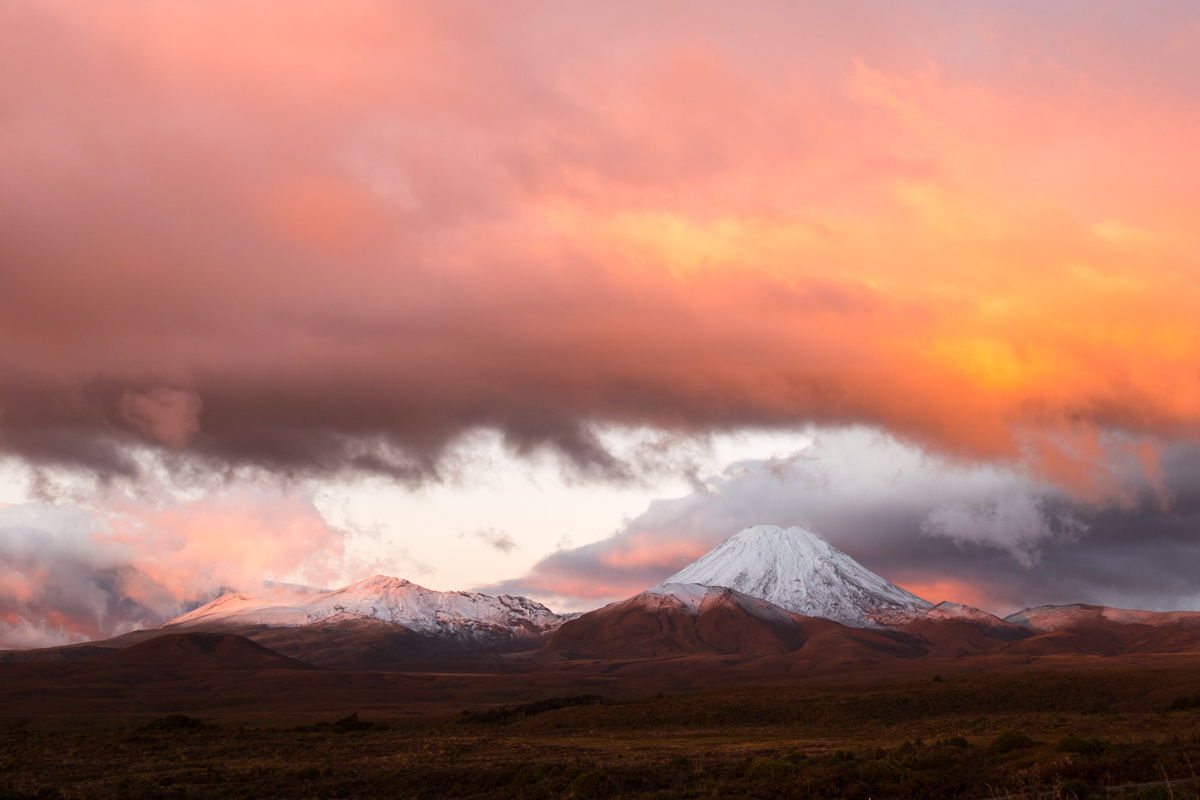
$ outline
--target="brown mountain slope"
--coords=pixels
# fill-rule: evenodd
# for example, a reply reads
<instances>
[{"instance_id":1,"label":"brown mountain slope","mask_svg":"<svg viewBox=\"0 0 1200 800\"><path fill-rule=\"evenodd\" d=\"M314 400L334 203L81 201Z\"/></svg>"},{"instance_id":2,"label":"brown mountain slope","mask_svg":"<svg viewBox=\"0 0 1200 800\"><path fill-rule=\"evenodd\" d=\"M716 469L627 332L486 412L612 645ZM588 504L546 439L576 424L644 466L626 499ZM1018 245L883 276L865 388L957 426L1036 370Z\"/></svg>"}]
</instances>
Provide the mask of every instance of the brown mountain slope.
<instances>
[{"instance_id":1,"label":"brown mountain slope","mask_svg":"<svg viewBox=\"0 0 1200 800\"><path fill-rule=\"evenodd\" d=\"M787 672L850 664L867 664L889 659L921 657L926 649L918 639L903 633L851 628L832 621L792 614L774 605L730 589L696 587L694 592L683 586L672 591L648 592L584 615L561 626L542 653L562 659L596 659L615 661L672 657L661 664L641 663L640 670L659 672L713 665L704 658L731 657L739 669L760 672Z\"/></svg>"},{"instance_id":2,"label":"brown mountain slope","mask_svg":"<svg viewBox=\"0 0 1200 800\"><path fill-rule=\"evenodd\" d=\"M311 670L314 666L283 655L241 636L231 634L190 632L164 634L117 651L97 656L91 662L99 666L134 665L149 665L178 666L200 669L223 668L254 669L288 669Z\"/></svg>"},{"instance_id":3,"label":"brown mountain slope","mask_svg":"<svg viewBox=\"0 0 1200 800\"><path fill-rule=\"evenodd\" d=\"M1032 632L1014 625L987 626L965 619L919 619L905 626L904 631L917 637L927 645L925 655L934 658L961 657L996 650L1014 641L1032 637Z\"/></svg>"},{"instance_id":4,"label":"brown mountain slope","mask_svg":"<svg viewBox=\"0 0 1200 800\"><path fill-rule=\"evenodd\" d=\"M1189 624L1157 626L1113 623L1109 622L1061 629L1039 634L998 648L995 653L1006 655L1029 655L1038 656L1072 654L1112 657L1125 655L1184 654L1200 652L1200 629Z\"/></svg>"},{"instance_id":5,"label":"brown mountain slope","mask_svg":"<svg viewBox=\"0 0 1200 800\"><path fill-rule=\"evenodd\" d=\"M765 602L728 589L712 589L698 597L680 598L672 595L647 592L583 615L562 625L552 636L542 653L563 658L631 659L684 655L728 655L751 656L791 652L803 646L807 637L800 623L801 618Z\"/></svg>"},{"instance_id":6,"label":"brown mountain slope","mask_svg":"<svg viewBox=\"0 0 1200 800\"><path fill-rule=\"evenodd\" d=\"M324 625L270 627L211 623L130 632L108 640L33 650L0 651L0 664L66 662L90 660L102 655L121 651L164 635L200 635L219 634L243 637L287 657L328 669L348 670L409 668L414 662L441 660L487 660L506 653L537 650L548 640L549 636L496 643L489 646L445 640L411 631L401 626L374 619L352 619Z\"/></svg>"},{"instance_id":7,"label":"brown mountain slope","mask_svg":"<svg viewBox=\"0 0 1200 800\"><path fill-rule=\"evenodd\" d=\"M830 674L848 667L863 668L885 663L920 659L926 652L925 646L918 639L901 632L852 628L823 618L801 617L801 625L807 637L803 647L790 653L767 656L745 662L735 667L739 671L765 675L771 673L817 673Z\"/></svg>"}]
</instances>

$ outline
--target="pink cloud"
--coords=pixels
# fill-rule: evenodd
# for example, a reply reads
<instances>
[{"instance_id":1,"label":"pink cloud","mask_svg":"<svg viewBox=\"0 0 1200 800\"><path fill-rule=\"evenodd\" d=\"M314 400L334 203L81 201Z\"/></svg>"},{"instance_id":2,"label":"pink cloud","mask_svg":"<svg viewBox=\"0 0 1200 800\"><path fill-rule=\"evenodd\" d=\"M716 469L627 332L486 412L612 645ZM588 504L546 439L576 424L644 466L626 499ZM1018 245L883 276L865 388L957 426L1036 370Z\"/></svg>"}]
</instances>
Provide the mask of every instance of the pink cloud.
<instances>
[{"instance_id":1,"label":"pink cloud","mask_svg":"<svg viewBox=\"0 0 1200 800\"><path fill-rule=\"evenodd\" d=\"M321 585L339 572L344 551L341 532L328 526L311 502L302 497L257 493L214 495L198 501L160 505L118 501L88 510L72 505L24 504L0 508L0 647L32 647L107 637L134 629L153 626L226 590L260 590L265 579L289 579Z\"/></svg>"},{"instance_id":2,"label":"pink cloud","mask_svg":"<svg viewBox=\"0 0 1200 800\"><path fill-rule=\"evenodd\" d=\"M284 473L364 470L413 482L437 476L445 446L474 427L499 428L517 451L553 445L594 475L629 477L588 431L593 424L648 425L685 433L752 426L870 423L947 454L1017 462L1083 492L1114 453L1073 443L1115 431L1155 445L1200 433L1194 269L1198 157L1194 59L1183 11L1156 5L1132 28L1100 7L1067 22L1048 10L1023 15L987 8L765 5L749 16L721 4L632 4L602 15L585 4L522 4L503 13L468 5L378 2L167 5L134 0L119 4L13 2L0 29L0 162L3 166L0 321L1 447L35 463L76 463L109 475L138 475L130 447L144 444L185 453L170 463L217 469L249 464Z\"/></svg>"}]
</instances>

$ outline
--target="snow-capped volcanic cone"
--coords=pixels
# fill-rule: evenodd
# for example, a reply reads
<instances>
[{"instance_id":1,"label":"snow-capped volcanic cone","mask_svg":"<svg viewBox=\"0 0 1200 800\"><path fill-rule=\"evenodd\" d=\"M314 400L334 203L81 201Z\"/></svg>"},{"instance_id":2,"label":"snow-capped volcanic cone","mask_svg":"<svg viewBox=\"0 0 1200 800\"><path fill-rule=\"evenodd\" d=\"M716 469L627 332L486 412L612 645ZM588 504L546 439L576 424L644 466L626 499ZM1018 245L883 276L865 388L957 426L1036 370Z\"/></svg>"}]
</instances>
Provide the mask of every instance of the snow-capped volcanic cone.
<instances>
[{"instance_id":1,"label":"snow-capped volcanic cone","mask_svg":"<svg viewBox=\"0 0 1200 800\"><path fill-rule=\"evenodd\" d=\"M769 602L795 614L829 619L849 626L862 628L897 626L923 615L932 604L890 583L829 544L812 532L800 526L783 529L776 526L760 525L743 530L664 581L655 591L668 584L694 584L725 587Z\"/></svg>"},{"instance_id":2,"label":"snow-capped volcanic cone","mask_svg":"<svg viewBox=\"0 0 1200 800\"><path fill-rule=\"evenodd\" d=\"M333 626L373 621L390 624L424 636L463 642L534 638L554 630L566 619L540 604L524 597L506 596L495 597L469 592L440 592L427 589L402 579L378 575L338 590L302 592L276 588L259 596L228 594L164 624L163 628L179 627L217 629L264 626L273 627Z\"/></svg>"}]
</instances>

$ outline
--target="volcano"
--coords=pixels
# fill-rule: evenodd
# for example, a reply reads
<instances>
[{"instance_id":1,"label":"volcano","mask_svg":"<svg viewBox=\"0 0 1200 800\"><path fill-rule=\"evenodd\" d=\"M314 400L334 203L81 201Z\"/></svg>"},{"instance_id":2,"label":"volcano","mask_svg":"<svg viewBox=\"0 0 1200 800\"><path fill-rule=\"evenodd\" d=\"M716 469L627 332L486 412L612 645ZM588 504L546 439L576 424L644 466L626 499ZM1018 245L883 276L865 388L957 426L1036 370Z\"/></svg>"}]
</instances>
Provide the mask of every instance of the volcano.
<instances>
[{"instance_id":1,"label":"volcano","mask_svg":"<svg viewBox=\"0 0 1200 800\"><path fill-rule=\"evenodd\" d=\"M786 529L768 525L759 525L744 529L659 585L690 584L725 587L766 601L795 614L812 617L822 617L848 626L862 628L897 627L924 615L934 605L881 578L804 527L796 526Z\"/></svg>"}]
</instances>

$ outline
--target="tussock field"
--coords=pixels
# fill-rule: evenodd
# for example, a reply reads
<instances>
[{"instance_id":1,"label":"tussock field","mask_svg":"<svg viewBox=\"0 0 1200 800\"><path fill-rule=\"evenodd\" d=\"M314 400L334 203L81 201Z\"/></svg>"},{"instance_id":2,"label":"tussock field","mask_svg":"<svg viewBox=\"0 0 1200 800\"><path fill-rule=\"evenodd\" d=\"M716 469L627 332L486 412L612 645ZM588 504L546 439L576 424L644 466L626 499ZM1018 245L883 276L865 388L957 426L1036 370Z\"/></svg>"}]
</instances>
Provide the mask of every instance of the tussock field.
<instances>
[{"instance_id":1,"label":"tussock field","mask_svg":"<svg viewBox=\"0 0 1200 800\"><path fill-rule=\"evenodd\" d=\"M485 797L525 799L631 797L689 800L701 797L918 798L1069 797L1194 798L1200 751L1200 673L1189 670L1096 671L973 676L872 686L812 687L750 687L628 698L581 695L516 705L463 709L460 713L387 719L349 714L339 719L197 718L176 714L76 731L57 719L57 729L38 728L35 721L0 733L0 798L390 798Z\"/></svg>"}]
</instances>

